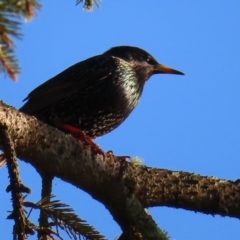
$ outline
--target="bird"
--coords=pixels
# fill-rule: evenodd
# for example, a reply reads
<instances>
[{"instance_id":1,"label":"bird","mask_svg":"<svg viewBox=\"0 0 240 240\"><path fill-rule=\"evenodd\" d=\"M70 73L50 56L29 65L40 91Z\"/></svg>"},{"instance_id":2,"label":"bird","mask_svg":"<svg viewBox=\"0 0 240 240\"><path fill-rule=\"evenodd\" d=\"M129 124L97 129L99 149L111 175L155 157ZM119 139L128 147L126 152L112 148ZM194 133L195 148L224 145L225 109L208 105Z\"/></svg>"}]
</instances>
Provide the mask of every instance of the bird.
<instances>
[{"instance_id":1,"label":"bird","mask_svg":"<svg viewBox=\"0 0 240 240\"><path fill-rule=\"evenodd\" d=\"M91 140L108 133L118 127L129 115L137 105L141 96L146 82L152 75L165 73L172 74L184 75L184 73L161 64L151 55L141 48L130 46L117 46L109 49L102 54L86 59L71 66L42 84L29 93L27 97L22 101L27 101L19 110L29 115L35 116L36 118L63 131L75 133L79 131L82 138L86 138L86 142L91 145Z\"/></svg>"}]
</instances>

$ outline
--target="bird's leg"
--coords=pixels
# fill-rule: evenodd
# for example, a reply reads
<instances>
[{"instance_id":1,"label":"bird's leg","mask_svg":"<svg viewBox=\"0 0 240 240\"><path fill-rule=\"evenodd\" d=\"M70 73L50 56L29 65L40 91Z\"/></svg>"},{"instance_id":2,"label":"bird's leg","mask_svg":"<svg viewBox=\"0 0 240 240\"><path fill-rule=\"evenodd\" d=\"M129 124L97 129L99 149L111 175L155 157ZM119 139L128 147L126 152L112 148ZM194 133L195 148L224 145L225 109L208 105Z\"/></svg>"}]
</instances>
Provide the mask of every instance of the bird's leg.
<instances>
[{"instance_id":1,"label":"bird's leg","mask_svg":"<svg viewBox=\"0 0 240 240\"><path fill-rule=\"evenodd\" d=\"M94 143L90 137L86 135L83 131L70 125L63 123L59 121L54 121L54 124L58 127L69 132L88 145L91 146L94 151L99 154L104 154L104 152L100 149L98 145Z\"/></svg>"}]
</instances>

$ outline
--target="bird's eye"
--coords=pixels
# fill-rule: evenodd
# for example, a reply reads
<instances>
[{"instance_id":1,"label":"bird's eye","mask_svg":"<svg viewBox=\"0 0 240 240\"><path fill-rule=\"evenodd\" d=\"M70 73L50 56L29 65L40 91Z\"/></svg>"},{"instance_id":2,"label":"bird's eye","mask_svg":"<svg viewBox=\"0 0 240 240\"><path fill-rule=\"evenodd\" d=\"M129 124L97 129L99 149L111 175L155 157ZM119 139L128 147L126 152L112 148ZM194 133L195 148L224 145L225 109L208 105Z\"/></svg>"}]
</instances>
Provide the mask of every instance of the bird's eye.
<instances>
[{"instance_id":1,"label":"bird's eye","mask_svg":"<svg viewBox=\"0 0 240 240\"><path fill-rule=\"evenodd\" d=\"M147 63L152 64L154 64L156 62L151 58L150 57L146 59Z\"/></svg>"}]
</instances>

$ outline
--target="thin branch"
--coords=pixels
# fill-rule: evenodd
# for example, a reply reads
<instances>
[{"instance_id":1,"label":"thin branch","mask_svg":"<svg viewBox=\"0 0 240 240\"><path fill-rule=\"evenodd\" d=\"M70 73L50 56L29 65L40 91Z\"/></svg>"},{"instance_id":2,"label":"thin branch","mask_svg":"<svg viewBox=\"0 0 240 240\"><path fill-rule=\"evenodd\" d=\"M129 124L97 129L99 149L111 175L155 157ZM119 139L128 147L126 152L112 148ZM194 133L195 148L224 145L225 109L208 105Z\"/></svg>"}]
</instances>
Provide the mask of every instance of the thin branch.
<instances>
[{"instance_id":1,"label":"thin branch","mask_svg":"<svg viewBox=\"0 0 240 240\"><path fill-rule=\"evenodd\" d=\"M22 189L22 184L20 179L17 161L16 155L14 147L13 142L8 132L8 129L6 125L2 124L0 124L0 137L7 161L7 166L9 174L10 182L10 184L8 188L11 193L12 193L12 197L13 211L11 215L15 222L14 229L14 235L16 234L17 235L19 240L23 240L27 239L27 234L26 230L28 229L28 226L26 218L24 214L23 202Z\"/></svg>"},{"instance_id":2,"label":"thin branch","mask_svg":"<svg viewBox=\"0 0 240 240\"><path fill-rule=\"evenodd\" d=\"M43 200L44 198L46 203L49 202L50 202L50 198L52 190L52 184L53 176L52 176L41 174L42 182L42 186L41 197ZM39 223L40 228L50 228L48 221L48 216L41 208L40 212ZM48 234L46 231L39 231L38 234L38 239L46 239Z\"/></svg>"}]
</instances>

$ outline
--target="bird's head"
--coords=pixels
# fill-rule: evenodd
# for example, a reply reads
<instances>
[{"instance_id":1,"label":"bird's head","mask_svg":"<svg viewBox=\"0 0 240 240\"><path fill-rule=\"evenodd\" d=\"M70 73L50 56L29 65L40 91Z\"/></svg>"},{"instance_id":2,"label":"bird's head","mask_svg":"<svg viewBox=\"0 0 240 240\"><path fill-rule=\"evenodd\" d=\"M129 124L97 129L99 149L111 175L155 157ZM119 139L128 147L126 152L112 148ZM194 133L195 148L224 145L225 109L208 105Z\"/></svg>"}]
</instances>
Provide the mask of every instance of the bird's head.
<instances>
[{"instance_id":1,"label":"bird's head","mask_svg":"<svg viewBox=\"0 0 240 240\"><path fill-rule=\"evenodd\" d=\"M151 75L161 73L184 75L184 73L166 66L158 63L156 59L147 52L144 50L137 47L127 46L118 46L110 49L103 54L108 54L113 56L124 60L130 63L136 70L140 75L146 74L145 80L147 80Z\"/></svg>"}]
</instances>

